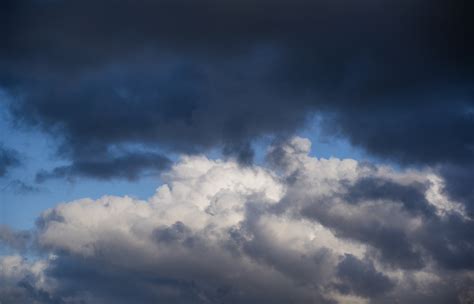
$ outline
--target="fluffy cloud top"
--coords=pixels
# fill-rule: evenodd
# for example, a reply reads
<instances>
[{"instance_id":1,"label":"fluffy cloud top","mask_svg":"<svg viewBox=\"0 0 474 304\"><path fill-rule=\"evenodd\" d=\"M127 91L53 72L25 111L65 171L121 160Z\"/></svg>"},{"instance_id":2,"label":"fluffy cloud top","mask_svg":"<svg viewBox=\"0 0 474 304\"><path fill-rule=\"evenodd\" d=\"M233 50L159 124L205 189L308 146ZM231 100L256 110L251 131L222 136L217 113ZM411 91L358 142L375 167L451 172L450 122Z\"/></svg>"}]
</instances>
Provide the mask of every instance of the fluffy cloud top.
<instances>
[{"instance_id":1,"label":"fluffy cloud top","mask_svg":"<svg viewBox=\"0 0 474 304\"><path fill-rule=\"evenodd\" d=\"M311 143L302 137L269 147L267 167L243 166L234 161L211 160L203 156L185 156L163 175L164 183L147 202L128 197L105 196L97 200L85 199L61 204L41 214L33 233L36 253L43 257L31 262L20 256L5 256L0 261L0 302L6 303L263 303L469 303L473 301L474 238L471 233L474 225L462 206L446 197L443 191L443 180L433 171L398 171L388 167L362 164L350 159L318 159L308 155Z\"/></svg>"}]
</instances>

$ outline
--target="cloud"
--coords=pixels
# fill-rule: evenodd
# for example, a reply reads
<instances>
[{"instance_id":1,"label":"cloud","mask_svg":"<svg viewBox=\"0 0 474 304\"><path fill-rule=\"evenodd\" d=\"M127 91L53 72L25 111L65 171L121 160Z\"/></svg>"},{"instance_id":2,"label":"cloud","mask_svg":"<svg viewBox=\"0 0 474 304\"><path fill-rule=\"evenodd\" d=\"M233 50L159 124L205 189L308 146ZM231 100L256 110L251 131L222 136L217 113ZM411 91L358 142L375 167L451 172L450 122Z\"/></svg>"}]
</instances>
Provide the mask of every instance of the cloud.
<instances>
[{"instance_id":1,"label":"cloud","mask_svg":"<svg viewBox=\"0 0 474 304\"><path fill-rule=\"evenodd\" d=\"M355 203L362 203L368 201L384 200L388 202L392 201L395 203L399 203L403 204L404 208L412 212L418 212L423 213L429 216L435 211L435 207L429 204L428 200L425 198L425 194L427 186L422 184L418 185L414 182L408 185L404 185L399 183L388 180L384 180L380 177L376 178L369 178L371 177L358 180L355 184L350 186L346 195L346 200Z\"/></svg>"},{"instance_id":2,"label":"cloud","mask_svg":"<svg viewBox=\"0 0 474 304\"><path fill-rule=\"evenodd\" d=\"M447 194L453 199L463 203L466 208L471 216L471 218L474 214L474 190L471 185L474 178L474 164L462 164L454 165L449 165L440 167L440 172L445 178L446 184L445 189Z\"/></svg>"},{"instance_id":3,"label":"cloud","mask_svg":"<svg viewBox=\"0 0 474 304\"><path fill-rule=\"evenodd\" d=\"M311 143L307 139L293 138L270 147L268 151L268 166L241 166L235 161L211 160L203 156L184 156L162 175L164 182L146 202L128 197L105 196L97 200L83 199L61 204L42 213L38 220L35 235L35 250L48 258L39 258L40 267L19 257L3 258L16 261L22 271L13 274L5 266L0 272L14 291L26 297L34 297L38 303L145 303L161 301L168 303L309 303L349 303L358 302L389 303L402 302L467 303L472 300L472 229L473 221L463 209L446 195L440 185L442 179L432 170L395 170L389 167L363 164L351 159L319 159L308 155ZM13 291L9 289L0 294L2 302L9 303ZM374 186L374 191L367 191L367 180ZM356 199L348 199L348 193L356 193ZM17 284L28 277L28 284ZM393 188L405 190L392 192Z\"/></svg>"},{"instance_id":4,"label":"cloud","mask_svg":"<svg viewBox=\"0 0 474 304\"><path fill-rule=\"evenodd\" d=\"M252 157L251 142L263 136L287 136L304 126L308 118L316 113L324 116L322 128L329 134L345 136L352 143L378 156L409 164L471 163L473 159L473 94L473 44L465 42L473 33L472 18L468 13L471 5L436 0L371 2L367 1L341 4L326 0L308 1L231 0L224 2L212 0L148 1L43 1L23 0L3 2L2 47L0 53L0 84L13 99L9 107L18 121L54 134L63 143L58 153L71 160L73 169L91 161L99 154L108 159L111 147L141 144L151 149L158 147L178 152L197 153L217 146L249 163ZM72 173L82 174L80 170L68 170Z\"/></svg>"},{"instance_id":5,"label":"cloud","mask_svg":"<svg viewBox=\"0 0 474 304\"><path fill-rule=\"evenodd\" d=\"M364 262L349 254L345 256L343 260L337 265L337 274L343 283L342 283L336 287L343 293L355 293L367 297L371 297L385 293L395 286L386 275L377 271L371 262Z\"/></svg>"},{"instance_id":6,"label":"cloud","mask_svg":"<svg viewBox=\"0 0 474 304\"><path fill-rule=\"evenodd\" d=\"M123 179L133 180L137 179L141 174L153 172L156 173L168 167L170 160L161 154L153 153L130 153L114 158L112 155L99 157L92 160L76 160L72 165L57 167L50 171L41 171L36 176L36 181L39 182L54 178L60 178L73 179L77 177L90 177L98 179L125 178Z\"/></svg>"},{"instance_id":7,"label":"cloud","mask_svg":"<svg viewBox=\"0 0 474 304\"><path fill-rule=\"evenodd\" d=\"M18 157L18 153L15 150L9 149L0 144L0 177L2 177L6 175L10 169L19 165L20 161Z\"/></svg>"},{"instance_id":8,"label":"cloud","mask_svg":"<svg viewBox=\"0 0 474 304\"><path fill-rule=\"evenodd\" d=\"M15 231L4 225L0 225L0 243L5 247L14 249L21 252L25 250L32 238L32 235L27 231Z\"/></svg>"},{"instance_id":9,"label":"cloud","mask_svg":"<svg viewBox=\"0 0 474 304\"><path fill-rule=\"evenodd\" d=\"M51 299L46 289L47 285L51 283L44 274L48 263L45 261L30 262L21 256L15 255L11 256L1 256L0 261L1 270L0 273L0 297L2 303L21 303L19 304L33 303L37 304L42 303L59 303L61 302L49 301Z\"/></svg>"},{"instance_id":10,"label":"cloud","mask_svg":"<svg viewBox=\"0 0 474 304\"><path fill-rule=\"evenodd\" d=\"M13 193L17 195L22 195L33 194L43 190L39 188L17 179L15 179L8 181L0 190L2 192L8 192Z\"/></svg>"}]
</instances>

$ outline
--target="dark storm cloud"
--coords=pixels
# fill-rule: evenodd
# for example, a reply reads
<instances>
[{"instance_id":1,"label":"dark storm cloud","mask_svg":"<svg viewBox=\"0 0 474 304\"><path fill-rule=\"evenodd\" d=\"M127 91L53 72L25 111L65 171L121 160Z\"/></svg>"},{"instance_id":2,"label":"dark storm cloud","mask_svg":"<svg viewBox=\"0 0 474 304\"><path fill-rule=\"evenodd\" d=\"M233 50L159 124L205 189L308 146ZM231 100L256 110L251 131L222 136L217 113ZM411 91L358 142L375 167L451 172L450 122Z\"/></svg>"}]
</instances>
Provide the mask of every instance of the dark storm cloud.
<instances>
[{"instance_id":1,"label":"dark storm cloud","mask_svg":"<svg viewBox=\"0 0 474 304\"><path fill-rule=\"evenodd\" d=\"M19 165L20 164L20 160L18 157L18 153L14 150L4 147L0 142L0 177L2 177L6 175L10 169Z\"/></svg>"},{"instance_id":2,"label":"dark storm cloud","mask_svg":"<svg viewBox=\"0 0 474 304\"><path fill-rule=\"evenodd\" d=\"M8 148L4 146L0 142L0 178L8 176L9 172L13 169L22 165L22 159L19 152L15 150ZM40 189L21 180L17 179L5 179L0 187L0 193L4 193L27 194L38 192Z\"/></svg>"},{"instance_id":3,"label":"dark storm cloud","mask_svg":"<svg viewBox=\"0 0 474 304\"><path fill-rule=\"evenodd\" d=\"M24 0L3 2L3 46L0 52L1 84L15 99L12 109L18 119L28 124L37 124L47 131L58 132L63 140L63 153L75 162L110 146L136 142L169 148L177 151L194 152L214 146L224 147L225 153L236 154L243 163L250 163L252 156L251 149L243 149L259 136L290 133L304 125L307 116L315 112L324 113L326 132L347 136L351 142L377 155L410 163L428 164L471 161L473 157L473 46L469 39L474 33L469 12L473 5L467 2L427 1L360 1L356 2L263 0L199 1L182 0L176 1L41 1Z\"/></svg>"},{"instance_id":4,"label":"dark storm cloud","mask_svg":"<svg viewBox=\"0 0 474 304\"><path fill-rule=\"evenodd\" d=\"M274 303L286 303L293 300L297 303L305 303L310 300L303 295L294 294L294 290L271 290L272 278L267 278L269 282L263 282L262 290L253 290L248 288L248 282L230 280L227 271L232 270L238 273L238 269L228 265L219 264L220 268L215 269L211 266L216 256L209 252L201 252L206 244L199 244L190 255L195 255L199 258L192 265L183 260L188 269L179 266L180 259L166 261L168 265L152 261L152 268L147 269L127 269L117 265L111 265L107 261L111 254L106 250L103 256L83 257L72 255L62 254L54 261L50 267L48 275L60 281L60 289L57 293L58 298L83 299L83 294L91 294L90 303L139 303L160 302L181 304L188 303L259 303L263 300L270 300ZM319 303L335 303L323 298L317 298ZM141 263L133 260L131 264ZM193 259L189 255L187 259ZM256 284L260 284L252 280Z\"/></svg>"},{"instance_id":5,"label":"dark storm cloud","mask_svg":"<svg viewBox=\"0 0 474 304\"><path fill-rule=\"evenodd\" d=\"M354 203L358 203L370 200L384 200L391 201L402 204L409 212L420 213L429 216L434 215L435 209L427 200L424 193L427 187L424 185L415 183L408 185L402 185L392 181L379 178L365 178L359 180L353 185L350 186L346 195L346 200Z\"/></svg>"},{"instance_id":6,"label":"dark storm cloud","mask_svg":"<svg viewBox=\"0 0 474 304\"><path fill-rule=\"evenodd\" d=\"M452 199L464 203L471 217L474 216L474 189L473 185L474 177L474 162L469 164L457 165L448 165L441 167L440 172L445 178L446 182L445 189Z\"/></svg>"},{"instance_id":7,"label":"dark storm cloud","mask_svg":"<svg viewBox=\"0 0 474 304\"><path fill-rule=\"evenodd\" d=\"M416 241L420 242L433 256L442 266L448 269L474 269L474 237L471 230L474 229L474 222L471 220L467 220L455 215L451 215L443 219L434 218L426 222L423 228L416 233Z\"/></svg>"},{"instance_id":8,"label":"dark storm cloud","mask_svg":"<svg viewBox=\"0 0 474 304\"><path fill-rule=\"evenodd\" d=\"M24 281L19 282L18 286L22 292L26 293L26 298L24 303L33 303L56 304L61 304L66 303L60 299L50 295L49 293L43 290L35 288L33 285L26 280L22 280ZM16 299L17 302L20 299ZM22 303L21 301L18 303Z\"/></svg>"},{"instance_id":9,"label":"dark storm cloud","mask_svg":"<svg viewBox=\"0 0 474 304\"><path fill-rule=\"evenodd\" d=\"M362 243L371 245L375 250L375 254L379 256L381 260L388 264L398 268L407 269L420 269L424 267L423 255L416 249L408 231L397 223L400 218L390 218L391 211L375 208L366 210L376 215L373 217L367 217L363 215L357 215L345 217L343 216L324 211L324 204L316 203L310 204L301 211L304 216L317 220L334 231L340 237L355 240Z\"/></svg>"},{"instance_id":10,"label":"dark storm cloud","mask_svg":"<svg viewBox=\"0 0 474 304\"><path fill-rule=\"evenodd\" d=\"M342 110L331 116L328 116L325 128L329 133L346 135L353 144L364 147L370 153L407 164L425 164L432 165L442 163L453 163L457 164L470 163L474 162L474 111L474 92L462 92L463 89L449 90L444 96L437 91L442 89L434 88L427 89L428 96L401 96L387 105L382 107ZM403 99L412 101L406 105L397 106ZM395 104L391 108L390 104Z\"/></svg>"},{"instance_id":11,"label":"dark storm cloud","mask_svg":"<svg viewBox=\"0 0 474 304\"><path fill-rule=\"evenodd\" d=\"M44 171L39 172L36 176L36 181L39 182L54 178L60 178L73 179L76 177L93 177L99 179L124 178L130 180L135 180L144 173L154 173L159 172L169 166L170 160L161 154L153 153L133 153L117 157L106 155L100 158L81 160L76 160L72 165L57 167L50 172Z\"/></svg>"},{"instance_id":12,"label":"dark storm cloud","mask_svg":"<svg viewBox=\"0 0 474 304\"><path fill-rule=\"evenodd\" d=\"M362 261L352 255L348 254L344 258L337 266L337 274L343 283L338 284L337 287L342 293L353 293L371 298L385 293L394 287L395 284L391 282L389 278L382 273L378 272L370 261Z\"/></svg>"}]
</instances>

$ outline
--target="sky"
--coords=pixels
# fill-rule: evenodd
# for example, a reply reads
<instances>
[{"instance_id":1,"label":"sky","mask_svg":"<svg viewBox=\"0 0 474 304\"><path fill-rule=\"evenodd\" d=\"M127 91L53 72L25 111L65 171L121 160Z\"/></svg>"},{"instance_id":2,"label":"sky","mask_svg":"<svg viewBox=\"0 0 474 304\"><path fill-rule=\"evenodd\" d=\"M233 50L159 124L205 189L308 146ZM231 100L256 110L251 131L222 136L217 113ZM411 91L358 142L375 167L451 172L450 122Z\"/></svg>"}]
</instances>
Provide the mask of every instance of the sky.
<instances>
[{"instance_id":1,"label":"sky","mask_svg":"<svg viewBox=\"0 0 474 304\"><path fill-rule=\"evenodd\" d=\"M474 45L473 5L467 1L417 0L313 0L99 0L3 0L0 7L0 303L70 304L187 303L474 303Z\"/></svg>"}]
</instances>

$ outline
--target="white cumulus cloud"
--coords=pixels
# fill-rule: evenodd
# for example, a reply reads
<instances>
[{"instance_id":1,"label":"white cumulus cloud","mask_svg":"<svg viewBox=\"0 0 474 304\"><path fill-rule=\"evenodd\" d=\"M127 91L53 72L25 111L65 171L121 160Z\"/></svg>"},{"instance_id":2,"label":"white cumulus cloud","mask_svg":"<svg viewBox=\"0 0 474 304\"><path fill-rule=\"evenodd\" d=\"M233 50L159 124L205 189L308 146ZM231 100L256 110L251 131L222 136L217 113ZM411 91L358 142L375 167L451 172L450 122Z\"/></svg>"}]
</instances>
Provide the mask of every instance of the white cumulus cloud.
<instances>
[{"instance_id":1,"label":"white cumulus cloud","mask_svg":"<svg viewBox=\"0 0 474 304\"><path fill-rule=\"evenodd\" d=\"M460 259L472 257L473 249L462 247L471 238L466 232L473 224L455 205L443 193L440 179L434 171L398 171L389 167L363 164L351 159L319 159L309 155L311 144L308 139L295 138L268 148L267 166L242 166L234 161L211 160L203 156L185 156L163 175L164 183L149 200L140 200L129 197L105 196L97 200L85 199L64 203L43 212L34 231L36 250L41 257L30 263L20 256L2 257L0 275L5 284L0 293L1 303L129 303L318 303L387 303L401 301L405 303L463 301L471 299L472 268L460 268L451 263L453 257ZM438 232L439 238L426 236Z\"/></svg>"}]
</instances>

